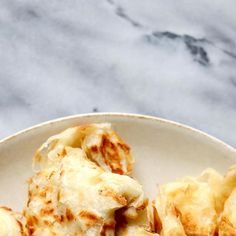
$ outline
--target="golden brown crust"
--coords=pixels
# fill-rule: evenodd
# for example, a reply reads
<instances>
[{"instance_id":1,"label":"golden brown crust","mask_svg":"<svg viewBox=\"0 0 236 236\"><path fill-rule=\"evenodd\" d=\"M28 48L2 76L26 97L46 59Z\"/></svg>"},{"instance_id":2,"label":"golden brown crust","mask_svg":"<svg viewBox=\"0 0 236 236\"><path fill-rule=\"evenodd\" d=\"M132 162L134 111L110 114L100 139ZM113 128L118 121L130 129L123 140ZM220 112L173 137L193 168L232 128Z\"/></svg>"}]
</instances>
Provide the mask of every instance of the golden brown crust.
<instances>
[{"instance_id":1,"label":"golden brown crust","mask_svg":"<svg viewBox=\"0 0 236 236\"><path fill-rule=\"evenodd\" d=\"M221 215L218 228L219 228L219 235L232 235L232 236L236 235L236 188L231 194L224 204L224 208L222 213L221 214Z\"/></svg>"},{"instance_id":2,"label":"golden brown crust","mask_svg":"<svg viewBox=\"0 0 236 236\"><path fill-rule=\"evenodd\" d=\"M55 157L53 165L46 166L29 181L29 199L25 213L27 220L27 225L29 232L32 236L42 235L47 233L60 235L95 235L96 232L102 235L110 235L114 230L114 212L118 209L123 207L132 208L137 212L144 208L146 204L141 187L136 181L129 177L124 175L119 175L105 171L87 158L84 152L80 149L68 147L61 147L56 153L60 156ZM54 157L50 154L49 158ZM63 154L63 158L59 157Z\"/></svg>"},{"instance_id":3,"label":"golden brown crust","mask_svg":"<svg viewBox=\"0 0 236 236\"><path fill-rule=\"evenodd\" d=\"M219 236L236 236L236 229L233 225L229 220L227 217L222 217L219 224Z\"/></svg>"},{"instance_id":4,"label":"golden brown crust","mask_svg":"<svg viewBox=\"0 0 236 236\"><path fill-rule=\"evenodd\" d=\"M50 165L50 162L47 157L50 153L50 152L54 154L54 158L63 158L66 154L66 149L63 147L66 146L77 148L81 148L85 151L88 158L89 158L98 165L105 170L108 171L119 174L130 174L132 170L133 162L133 158L130 151L130 147L121 139L119 135L112 130L110 124L96 124L84 125L70 128L59 134L51 137L37 150L34 157L35 167L38 162L42 165ZM57 149L57 153L53 152ZM58 147L63 146L60 148Z\"/></svg>"},{"instance_id":5,"label":"golden brown crust","mask_svg":"<svg viewBox=\"0 0 236 236\"><path fill-rule=\"evenodd\" d=\"M110 234L110 232L114 232L115 228L115 223L114 221L110 221L112 222L105 223L102 228L100 234L100 236L106 236Z\"/></svg>"},{"instance_id":6,"label":"golden brown crust","mask_svg":"<svg viewBox=\"0 0 236 236\"><path fill-rule=\"evenodd\" d=\"M116 191L115 191L111 188L107 188L107 187L105 188L100 190L100 194L103 196L110 197L114 200L121 205L125 206L126 204L127 206L127 200L124 196L120 195L118 195Z\"/></svg>"}]
</instances>

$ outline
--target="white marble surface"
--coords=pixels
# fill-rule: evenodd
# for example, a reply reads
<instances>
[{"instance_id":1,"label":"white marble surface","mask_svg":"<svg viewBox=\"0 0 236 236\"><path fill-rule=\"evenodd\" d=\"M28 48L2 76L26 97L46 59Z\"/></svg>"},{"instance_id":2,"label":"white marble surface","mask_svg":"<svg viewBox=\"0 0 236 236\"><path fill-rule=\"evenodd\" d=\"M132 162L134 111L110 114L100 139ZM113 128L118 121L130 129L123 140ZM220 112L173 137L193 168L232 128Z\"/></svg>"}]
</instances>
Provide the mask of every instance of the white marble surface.
<instances>
[{"instance_id":1,"label":"white marble surface","mask_svg":"<svg viewBox=\"0 0 236 236\"><path fill-rule=\"evenodd\" d=\"M55 118L73 114L97 111L131 112L154 115L181 122L203 130L219 138L236 147L236 0L200 0L196 1L180 0L135 0L67 0L61 1L49 0L0 0L0 137L4 137L19 130L40 122Z\"/></svg>"}]
</instances>

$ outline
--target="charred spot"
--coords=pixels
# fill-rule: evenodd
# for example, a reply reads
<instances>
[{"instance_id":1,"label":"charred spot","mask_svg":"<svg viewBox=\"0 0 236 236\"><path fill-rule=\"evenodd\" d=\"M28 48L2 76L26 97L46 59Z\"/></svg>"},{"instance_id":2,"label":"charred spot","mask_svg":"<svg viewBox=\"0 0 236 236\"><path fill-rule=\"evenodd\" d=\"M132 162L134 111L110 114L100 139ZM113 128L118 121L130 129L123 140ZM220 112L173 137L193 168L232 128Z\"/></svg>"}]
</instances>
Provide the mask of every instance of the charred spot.
<instances>
[{"instance_id":1,"label":"charred spot","mask_svg":"<svg viewBox=\"0 0 236 236\"><path fill-rule=\"evenodd\" d=\"M92 145L94 146L91 146L91 151L94 152L98 152L99 151L97 146L96 145Z\"/></svg>"},{"instance_id":2,"label":"charred spot","mask_svg":"<svg viewBox=\"0 0 236 236\"><path fill-rule=\"evenodd\" d=\"M172 214L176 216L177 217L179 217L181 214L179 210L174 206L173 208L172 206Z\"/></svg>"},{"instance_id":3,"label":"charred spot","mask_svg":"<svg viewBox=\"0 0 236 236\"><path fill-rule=\"evenodd\" d=\"M110 231L113 230L111 231L115 230L115 222L107 222L106 224L105 222L100 233L100 236L105 236L108 234L106 233Z\"/></svg>"},{"instance_id":4,"label":"charred spot","mask_svg":"<svg viewBox=\"0 0 236 236\"><path fill-rule=\"evenodd\" d=\"M46 204L51 204L52 202L53 201L50 200L46 201Z\"/></svg>"},{"instance_id":5,"label":"charred spot","mask_svg":"<svg viewBox=\"0 0 236 236\"><path fill-rule=\"evenodd\" d=\"M145 199L141 205L136 208L138 211L144 210L147 206L148 204L148 199Z\"/></svg>"},{"instance_id":6,"label":"charred spot","mask_svg":"<svg viewBox=\"0 0 236 236\"><path fill-rule=\"evenodd\" d=\"M38 219L34 216L29 216L27 219L26 225L27 227L28 233L29 235L33 235L34 231L35 231L35 227L34 226L38 224Z\"/></svg>"},{"instance_id":7,"label":"charred spot","mask_svg":"<svg viewBox=\"0 0 236 236\"><path fill-rule=\"evenodd\" d=\"M20 229L20 232L23 236L24 234L24 229L22 223L20 221L16 220L17 223Z\"/></svg>"},{"instance_id":8,"label":"charred spot","mask_svg":"<svg viewBox=\"0 0 236 236\"><path fill-rule=\"evenodd\" d=\"M130 147L125 143L118 142L117 145L128 155L130 152Z\"/></svg>"},{"instance_id":9,"label":"charred spot","mask_svg":"<svg viewBox=\"0 0 236 236\"><path fill-rule=\"evenodd\" d=\"M31 236L32 236L35 230L34 228L28 228L27 232L28 230L28 235Z\"/></svg>"},{"instance_id":10,"label":"charred spot","mask_svg":"<svg viewBox=\"0 0 236 236\"><path fill-rule=\"evenodd\" d=\"M66 217L68 221L71 221L75 219L75 218L72 212L68 207L66 210Z\"/></svg>"},{"instance_id":11,"label":"charred spot","mask_svg":"<svg viewBox=\"0 0 236 236\"><path fill-rule=\"evenodd\" d=\"M103 134L100 148L100 151L104 159L104 162L111 168L112 172L119 174L123 174L123 171L120 162L120 158L118 150L116 145L112 142L111 142L107 136L107 134Z\"/></svg>"},{"instance_id":12,"label":"charred spot","mask_svg":"<svg viewBox=\"0 0 236 236\"><path fill-rule=\"evenodd\" d=\"M102 137L101 145L100 149L101 153L105 156L107 153L108 151L109 153L109 154L117 152L116 151L116 145L115 147L114 143L111 142L107 136L107 134L103 134Z\"/></svg>"},{"instance_id":13,"label":"charred spot","mask_svg":"<svg viewBox=\"0 0 236 236\"><path fill-rule=\"evenodd\" d=\"M41 215L51 215L54 211L54 209L52 208L44 208L46 209L41 209L40 212Z\"/></svg>"},{"instance_id":14,"label":"charred spot","mask_svg":"<svg viewBox=\"0 0 236 236\"><path fill-rule=\"evenodd\" d=\"M60 189L57 193L57 200L59 203L60 199Z\"/></svg>"},{"instance_id":15,"label":"charred spot","mask_svg":"<svg viewBox=\"0 0 236 236\"><path fill-rule=\"evenodd\" d=\"M154 232L159 233L161 232L162 228L162 224L159 216L157 211L155 207L153 207L153 223L151 224L151 228Z\"/></svg>"},{"instance_id":16,"label":"charred spot","mask_svg":"<svg viewBox=\"0 0 236 236\"><path fill-rule=\"evenodd\" d=\"M30 190L29 189L28 194L29 200L32 196L32 194Z\"/></svg>"},{"instance_id":17,"label":"charred spot","mask_svg":"<svg viewBox=\"0 0 236 236\"><path fill-rule=\"evenodd\" d=\"M115 211L115 215L116 229L121 228L125 228L127 225L128 224L127 219L125 215L126 214L124 214L127 209L126 207L119 209Z\"/></svg>"},{"instance_id":18,"label":"charred spot","mask_svg":"<svg viewBox=\"0 0 236 236\"><path fill-rule=\"evenodd\" d=\"M65 221L65 219L63 215L55 215L53 216L55 220L59 223L63 223L61 222Z\"/></svg>"},{"instance_id":19,"label":"charred spot","mask_svg":"<svg viewBox=\"0 0 236 236\"><path fill-rule=\"evenodd\" d=\"M52 225L51 224L51 222L47 220L44 220L43 223L48 226Z\"/></svg>"},{"instance_id":20,"label":"charred spot","mask_svg":"<svg viewBox=\"0 0 236 236\"><path fill-rule=\"evenodd\" d=\"M64 157L67 155L67 152L65 148L64 147L61 153L61 156Z\"/></svg>"},{"instance_id":21,"label":"charred spot","mask_svg":"<svg viewBox=\"0 0 236 236\"><path fill-rule=\"evenodd\" d=\"M27 206L28 208L31 201L31 198L28 198L27 202Z\"/></svg>"},{"instance_id":22,"label":"charred spot","mask_svg":"<svg viewBox=\"0 0 236 236\"><path fill-rule=\"evenodd\" d=\"M126 204L127 206L127 199L121 195L117 194L117 192L116 192L112 189L106 188L101 190L100 189L100 194L104 196L110 197L121 205L125 206Z\"/></svg>"},{"instance_id":23,"label":"charred spot","mask_svg":"<svg viewBox=\"0 0 236 236\"><path fill-rule=\"evenodd\" d=\"M79 215L79 216L87 221L86 225L88 226L86 227L91 227L98 221L102 218L101 217L92 212L86 211L84 210L80 212Z\"/></svg>"},{"instance_id":24,"label":"charred spot","mask_svg":"<svg viewBox=\"0 0 236 236\"><path fill-rule=\"evenodd\" d=\"M1 207L0 208L1 208L7 211L10 211L11 213L12 209L4 206L3 206Z\"/></svg>"},{"instance_id":25,"label":"charred spot","mask_svg":"<svg viewBox=\"0 0 236 236\"><path fill-rule=\"evenodd\" d=\"M123 175L124 174L123 170L119 168L115 168L112 166L111 165L112 172L118 174Z\"/></svg>"}]
</instances>

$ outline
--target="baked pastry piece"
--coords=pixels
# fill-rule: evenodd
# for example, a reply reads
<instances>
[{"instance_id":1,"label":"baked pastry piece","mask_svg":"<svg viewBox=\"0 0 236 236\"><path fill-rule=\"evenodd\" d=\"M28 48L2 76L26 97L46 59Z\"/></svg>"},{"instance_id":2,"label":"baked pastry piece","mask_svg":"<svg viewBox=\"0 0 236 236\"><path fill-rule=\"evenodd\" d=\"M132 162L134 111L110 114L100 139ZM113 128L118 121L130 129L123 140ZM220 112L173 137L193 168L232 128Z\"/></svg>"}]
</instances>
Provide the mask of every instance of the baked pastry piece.
<instances>
[{"instance_id":1,"label":"baked pastry piece","mask_svg":"<svg viewBox=\"0 0 236 236\"><path fill-rule=\"evenodd\" d=\"M22 215L15 213L9 208L5 207L0 207L0 235L3 236L26 236L25 225L24 219Z\"/></svg>"},{"instance_id":2,"label":"baked pastry piece","mask_svg":"<svg viewBox=\"0 0 236 236\"><path fill-rule=\"evenodd\" d=\"M198 180L207 183L213 194L215 199L215 203L216 211L219 215L223 210L225 202L235 188L236 186L236 166L234 165L229 168L229 169L225 175L225 176L220 175L218 172L213 169L206 169L198 178Z\"/></svg>"},{"instance_id":3,"label":"baked pastry piece","mask_svg":"<svg viewBox=\"0 0 236 236\"><path fill-rule=\"evenodd\" d=\"M222 214L220 218L219 227L219 236L228 236L228 235L232 236L236 236L236 187L235 190L234 190L226 201L224 205L224 208Z\"/></svg>"},{"instance_id":4,"label":"baked pastry piece","mask_svg":"<svg viewBox=\"0 0 236 236\"><path fill-rule=\"evenodd\" d=\"M186 235L182 224L180 220L180 213L177 209L173 199L167 194L171 194L170 192L166 193L165 188L161 187L160 186L158 194L153 204L153 215L152 220L153 224L152 227L154 231L159 233L164 236L170 236L174 235L179 236L184 236ZM176 189L173 191L177 191Z\"/></svg>"},{"instance_id":5,"label":"baked pastry piece","mask_svg":"<svg viewBox=\"0 0 236 236\"><path fill-rule=\"evenodd\" d=\"M114 215L116 210L121 208L125 208L124 213L128 217L136 217L139 211L146 202L141 185L129 176L107 172L102 168L88 158L82 149L60 145L56 145L48 154L49 162L45 160L45 156L36 161L43 161L40 170L29 182L29 198L27 206L24 213L27 221L27 226L30 235L38 236L41 235L49 236L54 235L62 236L73 235L84 235L89 236L104 235L114 235L115 223Z\"/></svg>"},{"instance_id":6,"label":"baked pastry piece","mask_svg":"<svg viewBox=\"0 0 236 236\"><path fill-rule=\"evenodd\" d=\"M128 224L128 226L120 230L117 234L117 236L157 236L160 234L150 232L142 227L133 225L129 226Z\"/></svg>"},{"instance_id":7,"label":"baked pastry piece","mask_svg":"<svg viewBox=\"0 0 236 236\"><path fill-rule=\"evenodd\" d=\"M121 220L119 217L119 211L117 212L116 219L117 222L116 233L117 236L135 236L133 235L142 236L157 236L160 234L154 233L151 226L152 220L152 216L150 213L149 208L151 208L151 204L147 202L147 206L144 205L142 210L140 209L139 213L138 211L138 215L135 219L131 219L129 218L128 220L121 216Z\"/></svg>"},{"instance_id":8,"label":"baked pastry piece","mask_svg":"<svg viewBox=\"0 0 236 236\"><path fill-rule=\"evenodd\" d=\"M9 208L0 207L0 236L94 236L199 236L236 236L236 166L232 166L224 177L212 169L206 169L198 178L186 177L180 180L160 186L156 199L153 203L149 204L143 193L142 186L135 180L129 176L134 162L128 146L111 128L110 124L104 123L79 126L71 128L49 138L37 151L33 162L36 173L29 181L28 201L23 216L12 212Z\"/></svg>"},{"instance_id":9,"label":"baked pastry piece","mask_svg":"<svg viewBox=\"0 0 236 236\"><path fill-rule=\"evenodd\" d=\"M194 178L186 177L184 179L161 186L161 191L157 198L155 206L160 223L161 227L161 235L197 235L206 236L215 234L217 225L217 214L215 208L215 200L211 190L207 183L199 181Z\"/></svg>"},{"instance_id":10,"label":"baked pastry piece","mask_svg":"<svg viewBox=\"0 0 236 236\"><path fill-rule=\"evenodd\" d=\"M84 125L71 128L67 129L60 133L49 138L39 149L36 154L35 159L41 166L50 164L54 165L54 162L51 162L51 156L55 154L55 150L62 149L66 146L83 149L89 159L96 163L102 168L106 171L121 174L128 174L132 171L133 159L130 153L130 149L128 145L111 129L111 125L108 123L102 123L100 124L96 124ZM56 157L54 155L53 159Z\"/></svg>"}]
</instances>

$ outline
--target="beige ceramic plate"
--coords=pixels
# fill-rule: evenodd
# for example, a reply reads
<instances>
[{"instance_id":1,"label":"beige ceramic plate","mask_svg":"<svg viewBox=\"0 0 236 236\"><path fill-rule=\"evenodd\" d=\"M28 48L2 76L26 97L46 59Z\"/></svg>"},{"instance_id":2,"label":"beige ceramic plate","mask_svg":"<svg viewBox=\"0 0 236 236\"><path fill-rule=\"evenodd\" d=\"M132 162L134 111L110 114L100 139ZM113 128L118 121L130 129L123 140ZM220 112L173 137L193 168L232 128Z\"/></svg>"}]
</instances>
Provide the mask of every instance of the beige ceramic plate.
<instances>
[{"instance_id":1,"label":"beige ceramic plate","mask_svg":"<svg viewBox=\"0 0 236 236\"><path fill-rule=\"evenodd\" d=\"M117 131L132 148L134 156L136 160L135 164L134 175L143 185L149 196L153 196L156 191L156 186L160 183L166 182L185 175L198 175L205 167L212 167L217 169L218 171L223 172L231 165L236 163L236 150L220 141L199 131L170 121L147 116L128 114L116 114L105 113L101 114L92 114L80 115L59 119L38 125L18 133L10 137L0 141L0 205L9 206L16 210L21 210L26 200L27 185L26 180L32 174L31 169L31 159L35 151L39 146L43 142L50 136L59 132L69 127L86 123L103 122L111 122Z\"/></svg>"}]
</instances>

